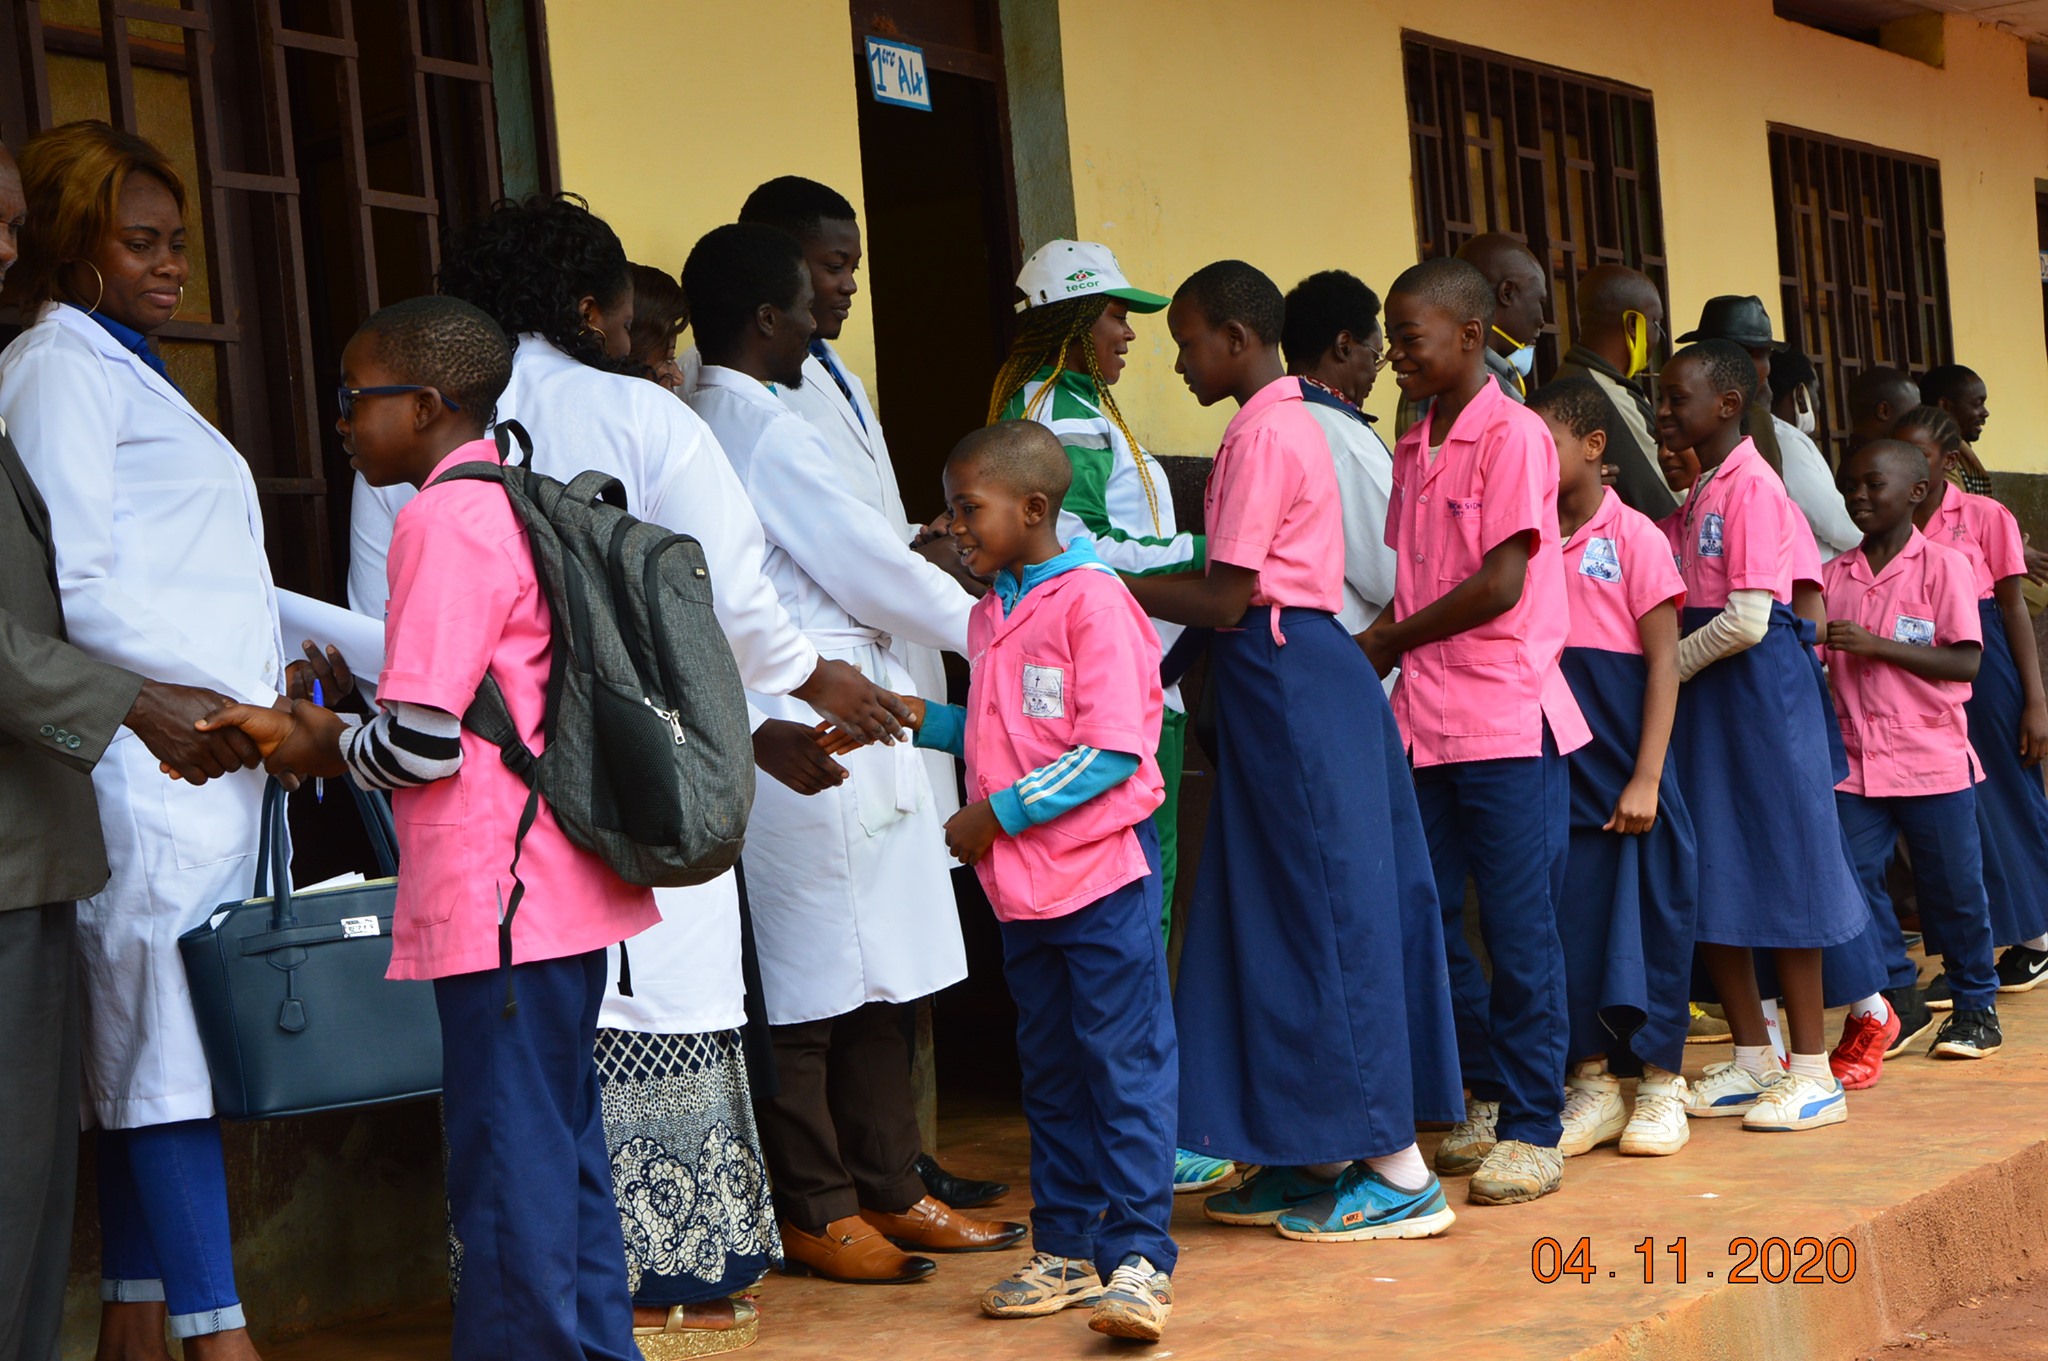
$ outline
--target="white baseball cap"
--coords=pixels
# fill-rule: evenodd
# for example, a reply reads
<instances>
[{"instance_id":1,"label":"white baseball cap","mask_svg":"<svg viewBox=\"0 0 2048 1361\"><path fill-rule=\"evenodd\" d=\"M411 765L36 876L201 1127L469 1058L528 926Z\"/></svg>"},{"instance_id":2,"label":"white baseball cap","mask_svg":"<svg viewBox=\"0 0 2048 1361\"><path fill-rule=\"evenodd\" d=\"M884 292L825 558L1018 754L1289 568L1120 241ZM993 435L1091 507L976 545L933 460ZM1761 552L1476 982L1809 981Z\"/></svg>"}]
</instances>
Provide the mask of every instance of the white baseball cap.
<instances>
[{"instance_id":1,"label":"white baseball cap","mask_svg":"<svg viewBox=\"0 0 2048 1361\"><path fill-rule=\"evenodd\" d=\"M1017 288L1026 296L1014 306L1019 311L1082 296L1099 295L1124 302L1133 312L1155 313L1169 306L1170 298L1134 288L1124 276L1111 250L1098 243L1059 239L1048 242L1031 255L1018 275Z\"/></svg>"}]
</instances>

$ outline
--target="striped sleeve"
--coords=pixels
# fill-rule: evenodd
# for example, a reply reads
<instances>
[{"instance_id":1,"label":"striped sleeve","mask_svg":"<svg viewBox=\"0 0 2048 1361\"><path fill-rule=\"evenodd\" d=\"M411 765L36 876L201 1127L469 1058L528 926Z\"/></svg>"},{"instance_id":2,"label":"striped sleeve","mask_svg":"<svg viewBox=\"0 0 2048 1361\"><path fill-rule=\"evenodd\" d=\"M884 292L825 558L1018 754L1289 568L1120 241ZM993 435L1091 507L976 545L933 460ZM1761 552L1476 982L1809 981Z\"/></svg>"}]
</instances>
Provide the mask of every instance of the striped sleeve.
<instances>
[{"instance_id":1,"label":"striped sleeve","mask_svg":"<svg viewBox=\"0 0 2048 1361\"><path fill-rule=\"evenodd\" d=\"M991 794L989 802L1005 832L1015 837L1026 828L1047 822L1126 781L1140 766L1136 755L1081 745L1071 748L1059 758L1025 775L1016 784Z\"/></svg>"},{"instance_id":2,"label":"striped sleeve","mask_svg":"<svg viewBox=\"0 0 2048 1361\"><path fill-rule=\"evenodd\" d=\"M352 773L363 786L386 791L420 786L454 775L462 764L459 717L434 707L399 701L388 703L373 720L348 730L343 737L343 759Z\"/></svg>"}]
</instances>

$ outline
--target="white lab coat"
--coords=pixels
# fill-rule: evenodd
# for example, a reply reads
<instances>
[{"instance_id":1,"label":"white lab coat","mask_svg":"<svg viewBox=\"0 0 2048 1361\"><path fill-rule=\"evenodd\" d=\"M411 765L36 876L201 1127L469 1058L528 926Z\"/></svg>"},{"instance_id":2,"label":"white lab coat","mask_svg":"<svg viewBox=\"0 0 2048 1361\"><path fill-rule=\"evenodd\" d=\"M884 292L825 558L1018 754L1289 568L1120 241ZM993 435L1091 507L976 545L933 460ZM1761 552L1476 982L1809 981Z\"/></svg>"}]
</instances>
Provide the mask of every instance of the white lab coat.
<instances>
[{"instance_id":1,"label":"white lab coat","mask_svg":"<svg viewBox=\"0 0 2048 1361\"><path fill-rule=\"evenodd\" d=\"M760 781L748 834L748 885L769 1022L782 1026L839 1015L872 1001L913 1002L965 977L966 963L940 825L925 764L910 747L875 745L838 757L850 776L844 785L807 798L770 779ZM902 520L879 507L871 470L853 486L818 428L787 408L765 384L731 369L707 365L689 401L711 428L753 500L770 542L766 568L787 611L824 655L851 663L883 685L898 689L911 683L900 642L964 653L972 599L951 577L910 550L901 535ZM786 696L750 694L750 700L767 717L808 722L808 710Z\"/></svg>"},{"instance_id":2,"label":"white lab coat","mask_svg":"<svg viewBox=\"0 0 2048 1361\"><path fill-rule=\"evenodd\" d=\"M765 544L760 523L730 466L702 421L683 401L654 383L584 366L535 334L520 337L510 385L498 404L499 420L517 420L533 438L535 468L562 481L591 468L619 477L633 515L700 539L710 571L717 617L732 646L744 683L761 694L784 694L806 681L819 655L789 620L764 573ZM630 941L634 997L618 995L616 949L600 1026L644 1033L697 1034L734 1028L744 1021L736 884L730 874L705 885L655 891L663 922ZM372 489L358 479L351 535L350 599L357 609L381 616L386 595L386 562L392 519L413 493L411 487Z\"/></svg>"},{"instance_id":3,"label":"white lab coat","mask_svg":"<svg viewBox=\"0 0 2048 1361\"><path fill-rule=\"evenodd\" d=\"M1343 608L1338 615L1339 622L1351 635L1362 633L1390 605L1395 589L1396 555L1384 540L1392 485L1392 456L1376 432L1362 419L1324 403L1310 401L1305 407L1323 430L1332 455L1342 506L1345 550ZM1381 681L1389 695L1399 674L1398 667Z\"/></svg>"},{"instance_id":4,"label":"white lab coat","mask_svg":"<svg viewBox=\"0 0 2048 1361\"><path fill-rule=\"evenodd\" d=\"M1803 513L1813 531L1823 563L1862 544L1863 535L1847 512L1844 499L1822 452L1810 438L1793 425L1773 416L1774 428L1783 466L1782 478L1790 497Z\"/></svg>"},{"instance_id":5,"label":"white lab coat","mask_svg":"<svg viewBox=\"0 0 2048 1361\"><path fill-rule=\"evenodd\" d=\"M908 520L881 423L861 380L833 350L834 361L853 392L852 405L816 356L806 357L801 386L778 386L776 390L784 404L817 428L834 456L834 465L848 488L894 524L901 524L906 539L923 529L923 524ZM943 704L948 698L945 667L939 651L899 638L895 650L908 668L918 696ZM928 749L922 753L932 786L936 812L942 822L960 807L958 761L948 753Z\"/></svg>"},{"instance_id":6,"label":"white lab coat","mask_svg":"<svg viewBox=\"0 0 2048 1361\"><path fill-rule=\"evenodd\" d=\"M255 484L240 454L180 394L83 311L52 304L0 356L0 414L49 507L61 594L70 640L91 655L156 680L209 687L244 702L272 704L283 682L284 660ZM264 775L249 770L197 787L168 779L140 740L123 728L93 773L112 874L106 888L78 908L78 951L86 990L84 1068L86 1117L106 1127L127 1128L208 1117L213 1111L210 1083L176 939L222 904L251 896Z\"/></svg>"}]
</instances>

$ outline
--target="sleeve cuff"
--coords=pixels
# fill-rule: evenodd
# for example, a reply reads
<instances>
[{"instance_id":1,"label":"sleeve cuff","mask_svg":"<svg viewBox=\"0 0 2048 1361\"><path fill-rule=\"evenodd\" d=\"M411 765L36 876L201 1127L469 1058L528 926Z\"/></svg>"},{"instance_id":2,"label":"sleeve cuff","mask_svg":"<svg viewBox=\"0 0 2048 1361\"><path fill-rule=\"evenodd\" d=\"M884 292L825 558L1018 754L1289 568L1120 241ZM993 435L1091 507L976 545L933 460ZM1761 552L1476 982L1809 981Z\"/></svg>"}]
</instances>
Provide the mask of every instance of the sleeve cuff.
<instances>
[{"instance_id":1,"label":"sleeve cuff","mask_svg":"<svg viewBox=\"0 0 2048 1361\"><path fill-rule=\"evenodd\" d=\"M913 746L944 751L956 756L964 755L965 709L959 706L926 701L924 720L913 736Z\"/></svg>"},{"instance_id":2,"label":"sleeve cuff","mask_svg":"<svg viewBox=\"0 0 2048 1361\"><path fill-rule=\"evenodd\" d=\"M990 807L1006 834L1014 838L1033 825L1013 785L996 791L989 796Z\"/></svg>"}]
</instances>

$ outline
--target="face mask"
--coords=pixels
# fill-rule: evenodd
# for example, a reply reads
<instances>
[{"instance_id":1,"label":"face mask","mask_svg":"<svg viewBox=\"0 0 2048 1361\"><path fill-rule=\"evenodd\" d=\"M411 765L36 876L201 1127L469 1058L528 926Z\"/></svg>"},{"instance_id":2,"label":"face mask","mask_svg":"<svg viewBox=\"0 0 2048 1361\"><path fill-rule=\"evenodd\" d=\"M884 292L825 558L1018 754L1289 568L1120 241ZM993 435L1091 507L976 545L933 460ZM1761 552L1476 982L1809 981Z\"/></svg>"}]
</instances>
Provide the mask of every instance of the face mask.
<instances>
[{"instance_id":1,"label":"face mask","mask_svg":"<svg viewBox=\"0 0 2048 1361\"><path fill-rule=\"evenodd\" d=\"M1811 405L1806 390L1801 388L1796 397L1797 408L1796 417L1796 426L1801 433L1811 436L1817 432L1817 414Z\"/></svg>"},{"instance_id":2,"label":"face mask","mask_svg":"<svg viewBox=\"0 0 2048 1361\"><path fill-rule=\"evenodd\" d=\"M1509 364L1517 373L1526 378L1532 374L1535 360L1535 347L1533 343L1522 344L1496 325L1493 333L1519 346L1506 357Z\"/></svg>"},{"instance_id":3,"label":"face mask","mask_svg":"<svg viewBox=\"0 0 2048 1361\"><path fill-rule=\"evenodd\" d=\"M1631 379L1642 373L1649 365L1649 322L1645 315L1637 311L1629 310L1624 312L1622 320L1628 345L1628 363L1625 377Z\"/></svg>"}]
</instances>

